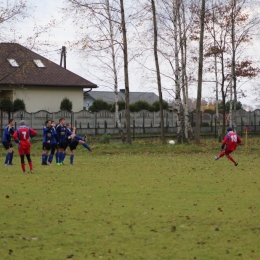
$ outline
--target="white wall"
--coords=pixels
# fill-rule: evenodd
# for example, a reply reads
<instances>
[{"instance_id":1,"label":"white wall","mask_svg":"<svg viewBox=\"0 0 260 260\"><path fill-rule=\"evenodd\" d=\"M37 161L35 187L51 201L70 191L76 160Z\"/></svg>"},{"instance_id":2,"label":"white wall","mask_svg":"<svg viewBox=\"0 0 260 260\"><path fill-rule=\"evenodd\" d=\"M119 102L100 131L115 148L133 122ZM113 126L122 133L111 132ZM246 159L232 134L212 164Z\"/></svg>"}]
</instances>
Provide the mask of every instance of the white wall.
<instances>
[{"instance_id":1,"label":"white wall","mask_svg":"<svg viewBox=\"0 0 260 260\"><path fill-rule=\"evenodd\" d=\"M15 98L23 99L26 105L27 112L33 112L41 110L46 110L50 112L56 112L60 110L60 103L64 98L68 98L72 103L72 111L79 111L83 109L83 89L79 88L71 87L72 88L64 87L40 87L36 86L38 87L15 88L13 92L13 100L17 99Z\"/></svg>"}]
</instances>

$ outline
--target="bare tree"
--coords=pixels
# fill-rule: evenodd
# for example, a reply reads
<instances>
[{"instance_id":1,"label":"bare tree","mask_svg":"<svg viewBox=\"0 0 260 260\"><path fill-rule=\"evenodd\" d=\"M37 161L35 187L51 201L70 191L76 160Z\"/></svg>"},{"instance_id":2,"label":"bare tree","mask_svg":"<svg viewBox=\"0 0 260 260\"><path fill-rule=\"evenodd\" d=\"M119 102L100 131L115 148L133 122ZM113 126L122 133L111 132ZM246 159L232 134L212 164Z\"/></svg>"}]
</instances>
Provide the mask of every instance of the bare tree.
<instances>
[{"instance_id":1,"label":"bare tree","mask_svg":"<svg viewBox=\"0 0 260 260\"><path fill-rule=\"evenodd\" d=\"M129 84L128 65L128 48L126 26L125 17L124 4L124 0L120 0L120 4L121 22L121 26L123 37L123 46L124 66L124 73L125 87L125 91L126 111L126 123L127 139L127 143L131 144L132 142L131 137L130 118L130 95Z\"/></svg>"},{"instance_id":2,"label":"bare tree","mask_svg":"<svg viewBox=\"0 0 260 260\"><path fill-rule=\"evenodd\" d=\"M154 38L154 52L155 62L157 77L158 91L159 95L160 113L160 119L161 125L160 123L161 131L161 139L162 143L165 143L164 126L163 106L163 101L162 92L161 81L160 68L158 58L158 37L157 26L156 9L154 0L151 0L152 11L153 15L153 20Z\"/></svg>"},{"instance_id":3,"label":"bare tree","mask_svg":"<svg viewBox=\"0 0 260 260\"><path fill-rule=\"evenodd\" d=\"M80 48L80 52L82 52L88 57L95 62L92 66L97 66L97 68L103 72L102 79L103 82L112 84L115 95L115 107L117 124L123 143L125 139L123 128L119 118L118 103L118 96L119 72L122 62L120 50L124 50L124 43L120 41L121 36L120 36L123 31L121 21L119 16L120 12L118 2L109 0L91 1L84 1L72 0L70 2L69 9L65 8L64 12L73 12L73 14L75 25L81 28L88 26L88 29L83 35L81 31L79 40L73 42L73 46ZM128 91L128 97L126 92L126 99L128 98L128 108L129 106L129 89ZM127 113L130 117L130 112ZM87 25L86 22L86 16L87 18ZM128 118L127 114L125 118ZM99 63L96 62L97 59Z\"/></svg>"},{"instance_id":4,"label":"bare tree","mask_svg":"<svg viewBox=\"0 0 260 260\"><path fill-rule=\"evenodd\" d=\"M196 125L195 138L197 143L200 143L200 130L201 110L201 105L202 91L202 87L203 67L203 46L204 38L205 18L205 0L202 0L201 4L200 17L200 31L199 50L199 59L198 78L197 98L196 113Z\"/></svg>"}]
</instances>

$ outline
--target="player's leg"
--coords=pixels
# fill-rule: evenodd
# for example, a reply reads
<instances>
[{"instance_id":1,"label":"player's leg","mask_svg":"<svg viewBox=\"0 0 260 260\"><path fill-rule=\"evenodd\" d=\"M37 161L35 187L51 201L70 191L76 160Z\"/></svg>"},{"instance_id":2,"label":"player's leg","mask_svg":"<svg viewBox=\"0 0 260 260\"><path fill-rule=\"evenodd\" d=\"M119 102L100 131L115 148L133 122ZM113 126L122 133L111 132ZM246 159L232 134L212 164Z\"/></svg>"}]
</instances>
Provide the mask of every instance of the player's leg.
<instances>
[{"instance_id":1,"label":"player's leg","mask_svg":"<svg viewBox=\"0 0 260 260\"><path fill-rule=\"evenodd\" d=\"M4 165L7 166L8 166L9 161L12 155L12 149L10 148L10 144L7 142L2 142L3 145L6 150L7 151L5 160Z\"/></svg>"},{"instance_id":2,"label":"player's leg","mask_svg":"<svg viewBox=\"0 0 260 260\"><path fill-rule=\"evenodd\" d=\"M83 146L84 147L90 151L91 152L95 147L94 146L90 147L89 146L86 142L85 138L84 138L81 137L77 135L74 137L77 141L78 139L79 144L82 144Z\"/></svg>"},{"instance_id":3,"label":"player's leg","mask_svg":"<svg viewBox=\"0 0 260 260\"><path fill-rule=\"evenodd\" d=\"M215 160L217 160L225 155L225 150L223 150L223 152L222 150L218 156L215 156Z\"/></svg>"},{"instance_id":4,"label":"player's leg","mask_svg":"<svg viewBox=\"0 0 260 260\"><path fill-rule=\"evenodd\" d=\"M9 159L9 166L13 166L12 160L13 160L14 151L12 145L13 144L10 144L11 146L10 150L11 154L10 158Z\"/></svg>"},{"instance_id":5,"label":"player's leg","mask_svg":"<svg viewBox=\"0 0 260 260\"><path fill-rule=\"evenodd\" d=\"M52 162L55 152L56 148L56 144L51 144L51 150L50 154L48 158L48 163L47 161L48 165L50 165L52 164Z\"/></svg>"},{"instance_id":6,"label":"player's leg","mask_svg":"<svg viewBox=\"0 0 260 260\"><path fill-rule=\"evenodd\" d=\"M67 149L69 145L67 144L69 143L65 143L64 146L64 152L62 158L62 162L61 160L62 165L64 165L64 161L66 156L68 152L68 149Z\"/></svg>"},{"instance_id":7,"label":"player's leg","mask_svg":"<svg viewBox=\"0 0 260 260\"><path fill-rule=\"evenodd\" d=\"M59 143L58 156L58 161L57 165L62 165L62 163L64 156L64 144L63 143Z\"/></svg>"},{"instance_id":8,"label":"player's leg","mask_svg":"<svg viewBox=\"0 0 260 260\"><path fill-rule=\"evenodd\" d=\"M33 165L30 155L30 151L31 150L27 149L26 154L25 154L30 168L30 172L33 173L34 173L33 169Z\"/></svg>"},{"instance_id":9,"label":"player's leg","mask_svg":"<svg viewBox=\"0 0 260 260\"><path fill-rule=\"evenodd\" d=\"M23 173L26 173L25 163L24 158L24 154L22 149L17 150L19 151L20 158L21 162L21 166Z\"/></svg>"},{"instance_id":10,"label":"player's leg","mask_svg":"<svg viewBox=\"0 0 260 260\"><path fill-rule=\"evenodd\" d=\"M75 150L76 152L75 148L74 150L71 150L70 160L70 164L73 165L74 163Z\"/></svg>"},{"instance_id":11,"label":"player's leg","mask_svg":"<svg viewBox=\"0 0 260 260\"><path fill-rule=\"evenodd\" d=\"M91 152L95 147L94 146L90 147L88 145L85 141L79 140L79 144L82 144L82 146L89 150Z\"/></svg>"},{"instance_id":12,"label":"player's leg","mask_svg":"<svg viewBox=\"0 0 260 260\"><path fill-rule=\"evenodd\" d=\"M48 143L44 142L46 143L43 143L43 144L42 151L43 149L42 158L42 165L47 165L48 151Z\"/></svg>"},{"instance_id":13,"label":"player's leg","mask_svg":"<svg viewBox=\"0 0 260 260\"><path fill-rule=\"evenodd\" d=\"M229 160L233 162L236 167L238 164L231 155L232 151L227 151L226 155Z\"/></svg>"},{"instance_id":14,"label":"player's leg","mask_svg":"<svg viewBox=\"0 0 260 260\"><path fill-rule=\"evenodd\" d=\"M74 163L74 159L76 148L78 144L78 142L74 142L76 141L72 142L69 146L71 152L70 159L70 164L73 165Z\"/></svg>"}]
</instances>

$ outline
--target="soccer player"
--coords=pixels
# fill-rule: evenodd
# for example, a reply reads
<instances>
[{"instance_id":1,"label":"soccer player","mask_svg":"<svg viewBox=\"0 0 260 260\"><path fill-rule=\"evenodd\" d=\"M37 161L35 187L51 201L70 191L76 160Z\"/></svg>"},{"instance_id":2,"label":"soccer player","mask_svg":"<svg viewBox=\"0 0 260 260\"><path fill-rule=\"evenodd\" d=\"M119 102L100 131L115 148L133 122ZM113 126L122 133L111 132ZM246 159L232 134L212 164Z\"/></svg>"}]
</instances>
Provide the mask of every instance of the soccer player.
<instances>
[{"instance_id":1,"label":"soccer player","mask_svg":"<svg viewBox=\"0 0 260 260\"><path fill-rule=\"evenodd\" d=\"M51 152L48 158L48 160L47 164L50 165L52 164L52 162L56 148L57 148L57 142L58 144L57 139L58 141L56 130L56 125L54 121L51 121L51 139L50 143L51 147Z\"/></svg>"},{"instance_id":2,"label":"soccer player","mask_svg":"<svg viewBox=\"0 0 260 260\"><path fill-rule=\"evenodd\" d=\"M217 156L215 156L215 160L217 160L225 155L227 156L227 158L233 162L236 167L238 164L233 158L230 154L237 148L237 144L241 143L242 141L240 137L234 132L233 131L232 127L228 127L227 130L228 133L226 134L222 143L221 149L221 153Z\"/></svg>"},{"instance_id":3,"label":"soccer player","mask_svg":"<svg viewBox=\"0 0 260 260\"><path fill-rule=\"evenodd\" d=\"M57 165L63 165L63 161L65 157L65 150L67 146L67 139L71 134L68 130L65 124L65 118L60 118L59 120L59 124L56 128L57 135L58 141L58 145L56 157L57 157Z\"/></svg>"},{"instance_id":4,"label":"soccer player","mask_svg":"<svg viewBox=\"0 0 260 260\"><path fill-rule=\"evenodd\" d=\"M42 159L42 165L47 165L48 154L51 148L51 139L52 135L51 130L52 132L51 120L46 120L45 125L43 129L43 143L42 150L43 148Z\"/></svg>"},{"instance_id":5,"label":"soccer player","mask_svg":"<svg viewBox=\"0 0 260 260\"><path fill-rule=\"evenodd\" d=\"M94 146L90 147L88 145L86 142L86 139L79 136L75 134L76 129L74 126L73 131L75 135L71 140L69 147L71 151L70 160L70 164L74 165L74 158L76 149L78 145L79 144L84 145L82 146L89 150L90 153L95 147Z\"/></svg>"},{"instance_id":6,"label":"soccer player","mask_svg":"<svg viewBox=\"0 0 260 260\"><path fill-rule=\"evenodd\" d=\"M15 142L19 144L18 149L21 161L21 166L24 174L25 173L26 173L24 156L26 156L30 168L30 172L33 173L34 173L33 168L33 164L30 155L30 150L31 144L29 140L29 139L34 137L37 133L34 129L26 126L24 120L21 120L20 123L20 127L15 131L13 135L13 140L14 138Z\"/></svg>"},{"instance_id":7,"label":"soccer player","mask_svg":"<svg viewBox=\"0 0 260 260\"><path fill-rule=\"evenodd\" d=\"M2 139L2 143L7 152L5 161L4 165L7 166L11 166L13 165L12 162L14 152L12 143L11 142L11 138L15 130L14 128L15 122L15 120L14 119L10 119L9 122L9 124L5 127Z\"/></svg>"}]
</instances>

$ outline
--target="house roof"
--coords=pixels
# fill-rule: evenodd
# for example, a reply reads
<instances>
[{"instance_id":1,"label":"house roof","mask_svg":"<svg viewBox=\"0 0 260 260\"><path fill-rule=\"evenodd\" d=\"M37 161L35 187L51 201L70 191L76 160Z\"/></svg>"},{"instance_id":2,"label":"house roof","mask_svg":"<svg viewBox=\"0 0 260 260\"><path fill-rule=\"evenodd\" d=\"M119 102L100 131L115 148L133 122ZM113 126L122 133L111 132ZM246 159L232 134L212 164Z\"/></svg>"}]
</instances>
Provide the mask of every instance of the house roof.
<instances>
[{"instance_id":1,"label":"house roof","mask_svg":"<svg viewBox=\"0 0 260 260\"><path fill-rule=\"evenodd\" d=\"M13 85L36 86L61 86L89 88L97 88L97 85L60 66L53 62L36 53L21 45L16 43L0 43L0 85ZM16 64L10 59L13 59L17 62ZM40 60L40 63L33 60ZM17 64L19 65L19 67L16 67ZM44 67L41 67L42 63Z\"/></svg>"},{"instance_id":2,"label":"house roof","mask_svg":"<svg viewBox=\"0 0 260 260\"><path fill-rule=\"evenodd\" d=\"M149 104L153 104L154 102L159 100L159 98L155 93L151 92L130 92L129 94L130 104L134 103L137 101L142 100L148 102ZM115 93L111 91L91 91L89 92L84 92L84 98L91 98L94 100L102 99L104 101L108 103L115 103ZM125 94L123 90L120 90L118 93L118 98L119 102L121 100L125 101Z\"/></svg>"}]
</instances>

